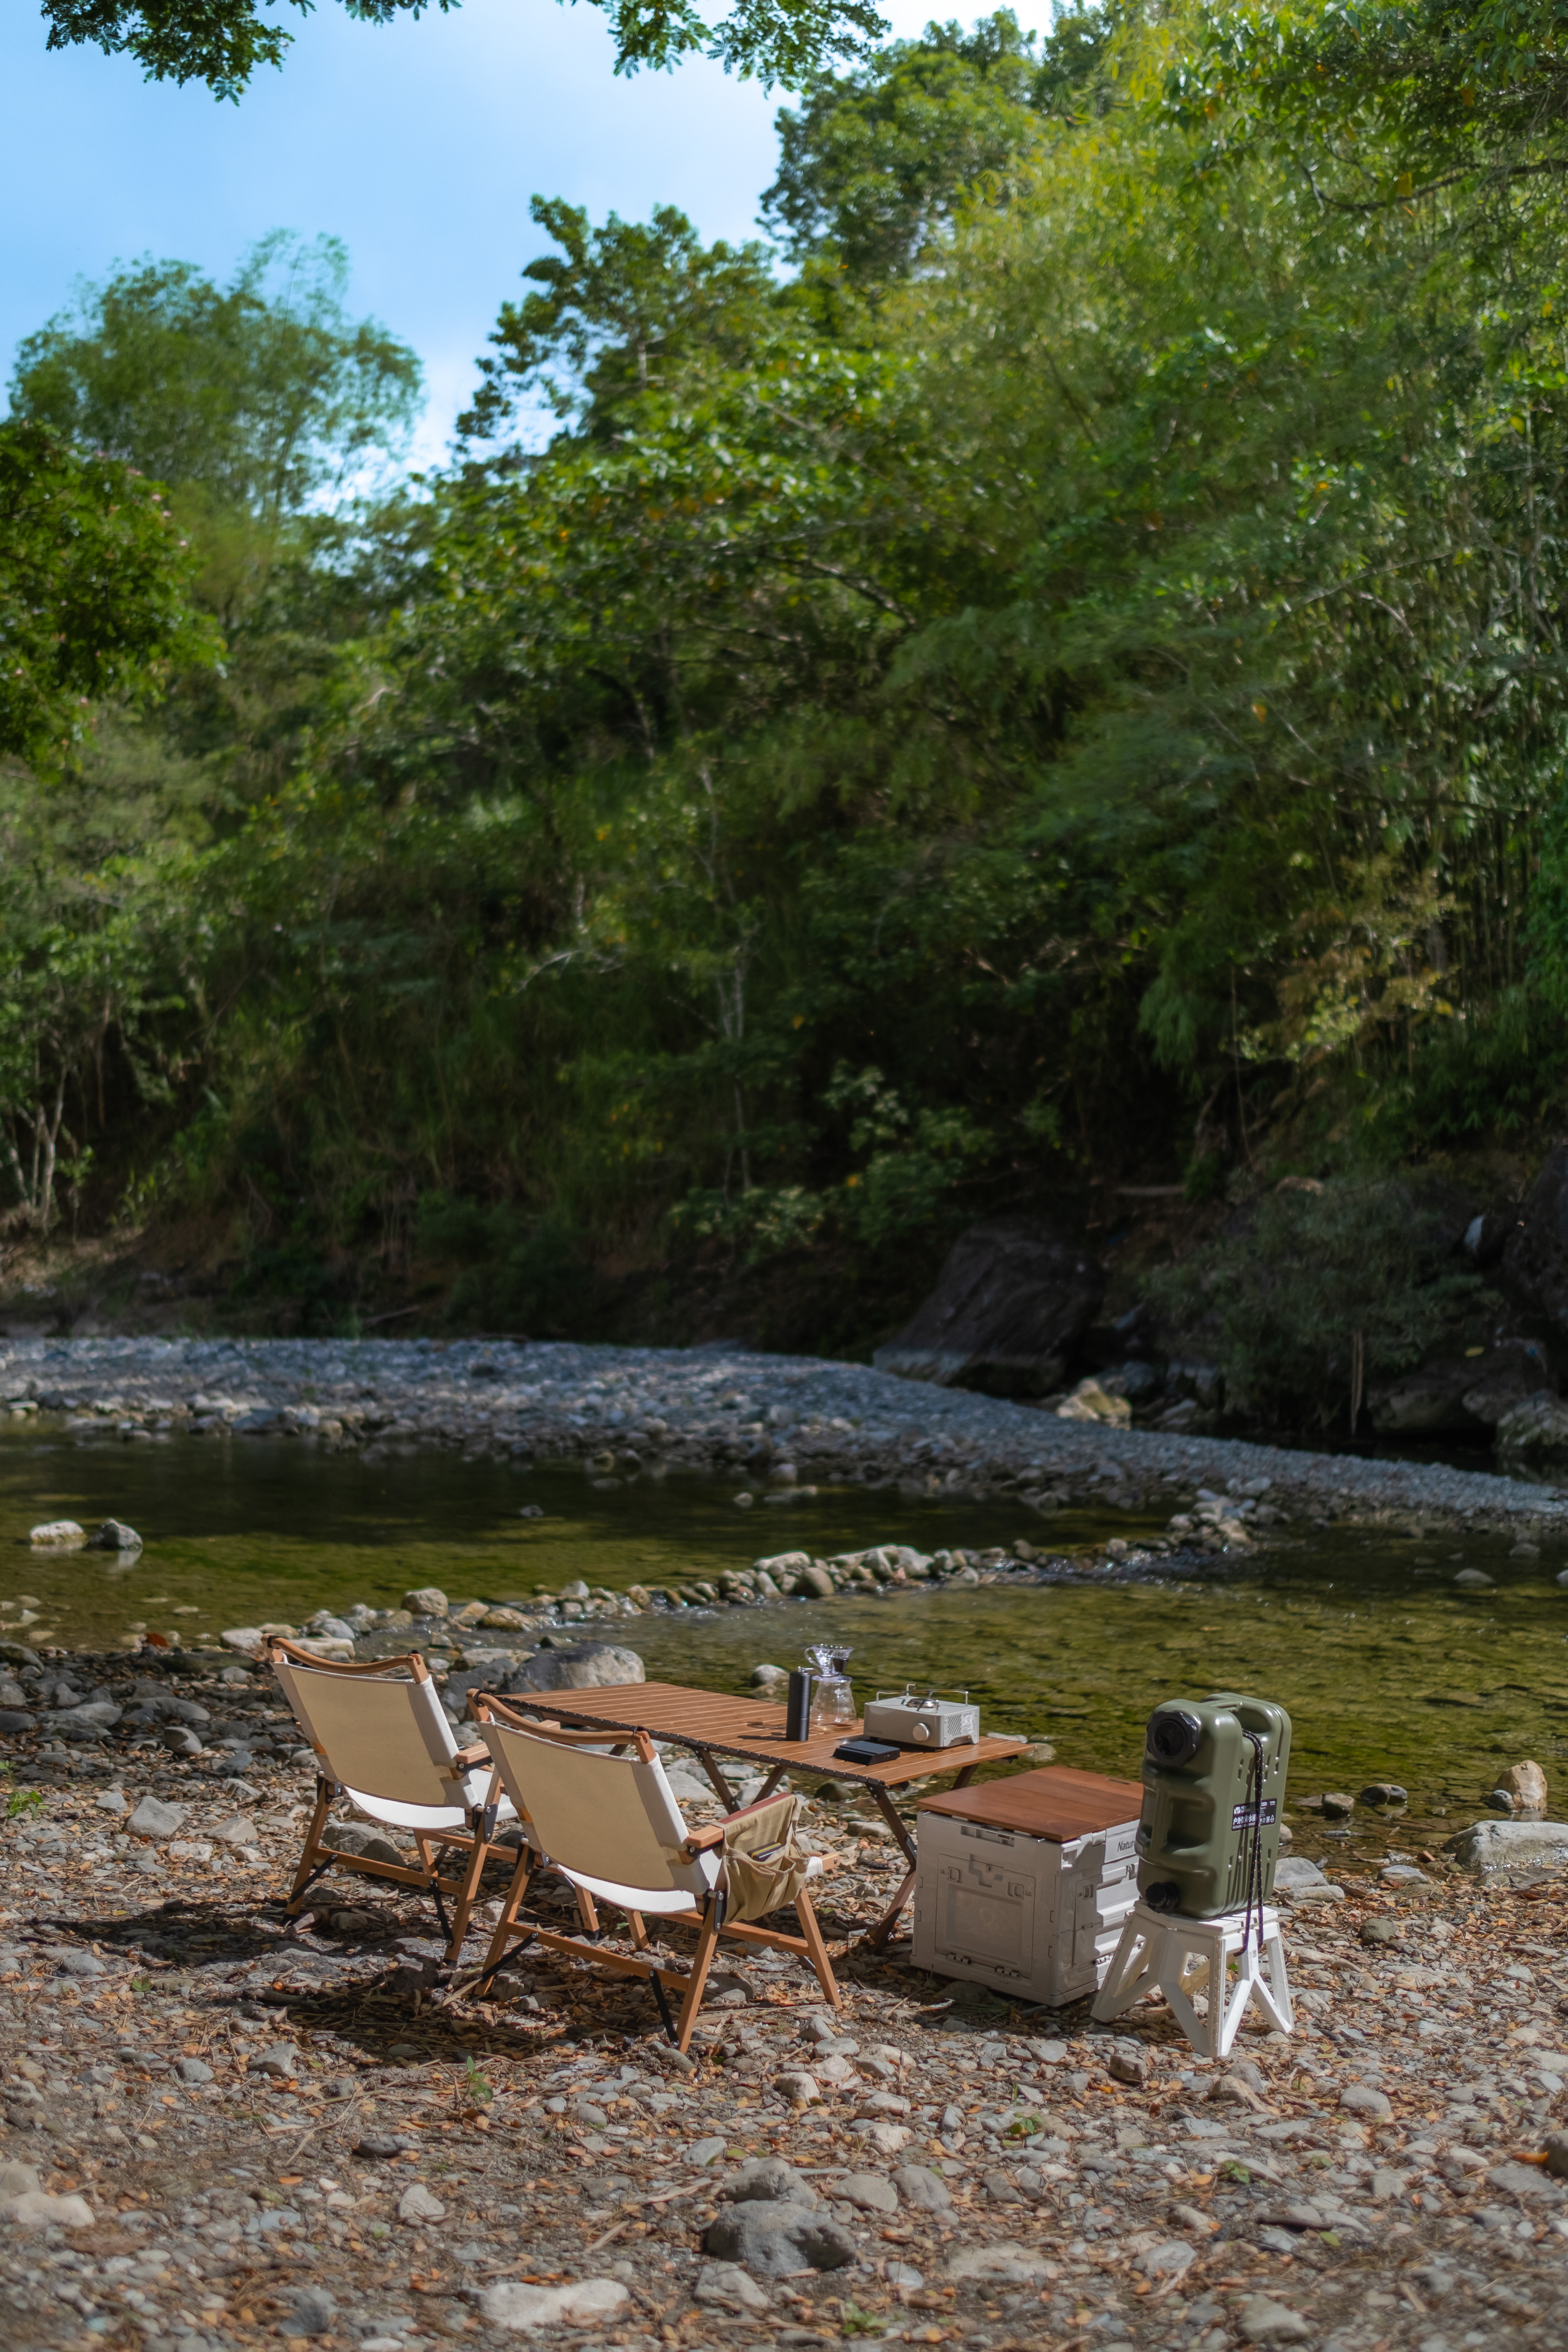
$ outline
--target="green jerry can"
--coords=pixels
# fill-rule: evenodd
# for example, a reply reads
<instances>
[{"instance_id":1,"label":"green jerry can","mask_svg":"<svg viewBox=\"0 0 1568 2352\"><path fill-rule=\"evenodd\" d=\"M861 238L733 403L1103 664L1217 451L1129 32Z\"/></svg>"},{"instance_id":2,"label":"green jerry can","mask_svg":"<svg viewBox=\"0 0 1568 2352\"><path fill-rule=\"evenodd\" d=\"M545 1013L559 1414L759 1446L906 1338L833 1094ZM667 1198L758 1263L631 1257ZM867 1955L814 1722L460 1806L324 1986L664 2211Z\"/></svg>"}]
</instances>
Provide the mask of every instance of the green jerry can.
<instances>
[{"instance_id":1,"label":"green jerry can","mask_svg":"<svg viewBox=\"0 0 1568 2352\"><path fill-rule=\"evenodd\" d=\"M1289 1716L1277 1704L1233 1693L1217 1693L1201 1701L1173 1700L1161 1703L1149 1718L1142 1778L1145 1790L1136 1838L1141 1897L1153 1909L1201 1919L1238 1911L1272 1895L1291 1730Z\"/></svg>"}]
</instances>

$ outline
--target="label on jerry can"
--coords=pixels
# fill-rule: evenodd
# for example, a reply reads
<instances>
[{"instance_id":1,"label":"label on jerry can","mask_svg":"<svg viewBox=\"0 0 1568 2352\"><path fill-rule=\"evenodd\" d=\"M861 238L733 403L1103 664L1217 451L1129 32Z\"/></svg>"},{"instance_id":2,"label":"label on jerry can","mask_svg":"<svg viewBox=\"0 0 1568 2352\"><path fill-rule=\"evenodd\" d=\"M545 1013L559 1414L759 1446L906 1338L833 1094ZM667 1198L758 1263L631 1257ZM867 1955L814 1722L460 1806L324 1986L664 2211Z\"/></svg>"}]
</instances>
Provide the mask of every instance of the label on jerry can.
<instances>
[{"instance_id":1,"label":"label on jerry can","mask_svg":"<svg viewBox=\"0 0 1568 2352\"><path fill-rule=\"evenodd\" d=\"M1242 1803L1235 1805L1232 1811L1232 1830L1271 1825L1278 1820L1278 1801L1267 1798L1260 1805Z\"/></svg>"}]
</instances>

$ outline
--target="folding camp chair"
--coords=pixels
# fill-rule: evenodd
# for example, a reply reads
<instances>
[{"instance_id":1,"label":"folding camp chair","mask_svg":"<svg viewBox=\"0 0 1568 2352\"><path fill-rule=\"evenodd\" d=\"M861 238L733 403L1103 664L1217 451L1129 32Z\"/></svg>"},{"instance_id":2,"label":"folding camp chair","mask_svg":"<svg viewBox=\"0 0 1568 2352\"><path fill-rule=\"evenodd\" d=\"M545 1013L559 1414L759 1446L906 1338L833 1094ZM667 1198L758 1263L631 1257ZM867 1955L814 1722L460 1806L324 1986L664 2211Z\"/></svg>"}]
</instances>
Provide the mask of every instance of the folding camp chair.
<instances>
[{"instance_id":1,"label":"folding camp chair","mask_svg":"<svg viewBox=\"0 0 1568 2352\"><path fill-rule=\"evenodd\" d=\"M720 1937L781 1949L809 1960L825 1996L837 2011L843 2003L805 1885L824 1865L800 1850L793 1835L798 1798L774 1796L695 1833L689 1830L649 1734L639 1729L618 1743L635 1753L606 1753L604 1731L568 1731L526 1720L487 1694L469 1702L483 1742L522 1824L524 1843L480 1976L467 1990L487 1986L514 1944L534 1942L638 1978L649 1984L669 2039L686 2052ZM531 1878L542 1867L556 1870L574 1889L588 1933L580 1938L517 1920ZM698 1929L697 1950L689 1973L653 1960L645 1916ZM626 1912L636 1953L628 1955L599 1943L595 1902ZM793 1902L802 1933L796 1936L753 1923ZM671 2020L666 1988L683 1997L679 2021Z\"/></svg>"},{"instance_id":2,"label":"folding camp chair","mask_svg":"<svg viewBox=\"0 0 1568 2352\"><path fill-rule=\"evenodd\" d=\"M318 1759L318 1795L285 1909L297 1916L310 1886L334 1866L415 1887L432 1895L453 1962L459 1954L485 1864L493 1855L513 1864L513 1849L494 1845L498 1822L517 1821L514 1807L500 1790L484 1748L460 1749L423 1658L415 1653L360 1665L326 1665L289 1640L275 1636L261 1650ZM418 1869L339 1850L323 1840L331 1807L342 1795L372 1821L412 1834L423 1865ZM439 1850L447 1847L468 1856L460 1876L442 1876ZM456 1908L448 1921L442 1896L452 1895Z\"/></svg>"}]
</instances>

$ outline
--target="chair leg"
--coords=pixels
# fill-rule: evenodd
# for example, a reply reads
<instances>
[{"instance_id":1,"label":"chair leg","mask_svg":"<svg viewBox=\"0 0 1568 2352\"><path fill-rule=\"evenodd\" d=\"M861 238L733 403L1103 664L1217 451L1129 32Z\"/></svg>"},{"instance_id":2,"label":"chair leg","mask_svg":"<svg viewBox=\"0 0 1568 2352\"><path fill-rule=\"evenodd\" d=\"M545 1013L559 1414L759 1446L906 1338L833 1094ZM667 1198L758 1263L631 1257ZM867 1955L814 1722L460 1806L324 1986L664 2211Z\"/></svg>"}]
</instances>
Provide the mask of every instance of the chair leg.
<instances>
[{"instance_id":1,"label":"chair leg","mask_svg":"<svg viewBox=\"0 0 1568 2352\"><path fill-rule=\"evenodd\" d=\"M578 1886L574 1889L581 1919L585 1932L591 1936L599 1933L599 1922L595 1906L592 1895L584 1888Z\"/></svg>"},{"instance_id":2,"label":"chair leg","mask_svg":"<svg viewBox=\"0 0 1568 2352\"><path fill-rule=\"evenodd\" d=\"M627 1912L631 1937L635 1948L640 1951L649 1948L649 1939L641 1913L635 1911Z\"/></svg>"},{"instance_id":3,"label":"chair leg","mask_svg":"<svg viewBox=\"0 0 1568 2352\"><path fill-rule=\"evenodd\" d=\"M480 1979L488 1978L500 1964L515 1930L517 1914L531 1876L533 1857L526 1843L522 1848L487 1955Z\"/></svg>"},{"instance_id":4,"label":"chair leg","mask_svg":"<svg viewBox=\"0 0 1568 2352\"><path fill-rule=\"evenodd\" d=\"M808 1895L803 1887L795 1896L795 1906L811 1962L823 1993L837 2011L843 2009L843 1998L832 1969L819 1925Z\"/></svg>"},{"instance_id":5,"label":"chair leg","mask_svg":"<svg viewBox=\"0 0 1568 2352\"><path fill-rule=\"evenodd\" d=\"M484 1866L489 1849L476 1822L468 1860L456 1900L449 1947L446 1958L448 1965L455 1965L459 1958L472 1909L477 1897Z\"/></svg>"},{"instance_id":6,"label":"chair leg","mask_svg":"<svg viewBox=\"0 0 1568 2352\"><path fill-rule=\"evenodd\" d=\"M720 1932L718 1903L710 1895L704 1912L696 1950L687 1982L687 1988L678 2022L677 2046L683 2055L687 2053L719 1939Z\"/></svg>"},{"instance_id":7,"label":"chair leg","mask_svg":"<svg viewBox=\"0 0 1568 2352\"><path fill-rule=\"evenodd\" d=\"M331 1792L326 1781L319 1780L316 1805L305 1836L300 1862L285 1906L286 1913L292 1914L317 1864L319 1837L324 1826L331 1801Z\"/></svg>"}]
</instances>

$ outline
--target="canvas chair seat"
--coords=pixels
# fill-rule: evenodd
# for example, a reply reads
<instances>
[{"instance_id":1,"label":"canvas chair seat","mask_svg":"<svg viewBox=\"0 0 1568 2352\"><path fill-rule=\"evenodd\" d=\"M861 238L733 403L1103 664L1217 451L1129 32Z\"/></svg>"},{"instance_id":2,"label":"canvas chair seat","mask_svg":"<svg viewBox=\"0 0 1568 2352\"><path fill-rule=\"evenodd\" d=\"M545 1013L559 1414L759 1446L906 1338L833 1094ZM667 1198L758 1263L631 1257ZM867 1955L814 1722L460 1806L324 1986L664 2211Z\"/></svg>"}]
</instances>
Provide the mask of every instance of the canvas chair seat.
<instances>
[{"instance_id":1,"label":"canvas chair seat","mask_svg":"<svg viewBox=\"0 0 1568 2352\"><path fill-rule=\"evenodd\" d=\"M482 1740L522 1823L523 1843L517 1867L479 1983L489 1983L513 1942L534 1940L645 1979L654 1991L672 2040L687 2049L717 1943L723 1935L790 1951L809 1960L830 2003L843 2005L805 1886L824 1871L821 1858L802 1853L794 1835L799 1799L777 1796L732 1815L711 1831L690 1832L648 1733L639 1730L620 1745L630 1753L605 1752L603 1740L521 1718L488 1694L472 1704ZM590 1934L598 1932L592 1905L598 1900L626 1913L639 1953L647 1947L645 1916L699 1929L697 1958L684 1974L533 1925L518 1926L518 1910L532 1876L546 1864L574 1889ZM793 1904L803 1932L798 1937L757 1926L758 1919ZM664 1987L679 1990L683 2001L679 2028L670 2022Z\"/></svg>"},{"instance_id":2,"label":"canvas chair seat","mask_svg":"<svg viewBox=\"0 0 1568 2352\"><path fill-rule=\"evenodd\" d=\"M282 1637L272 1637L262 1652L318 1760L318 1798L286 1908L297 1916L311 1885L330 1868L349 1869L429 1892L448 1937L448 1960L459 1953L485 1863L492 1857L514 1864L514 1850L495 1845L498 1828L518 1818L482 1750L462 1751L423 1659L416 1653L360 1666L328 1665ZM322 1843L329 1811L342 1796L370 1821L411 1833L421 1858L418 1870L354 1854ZM441 1876L441 1848L468 1856L460 1877ZM448 1925L442 1898L449 1894L457 1906Z\"/></svg>"}]
</instances>

